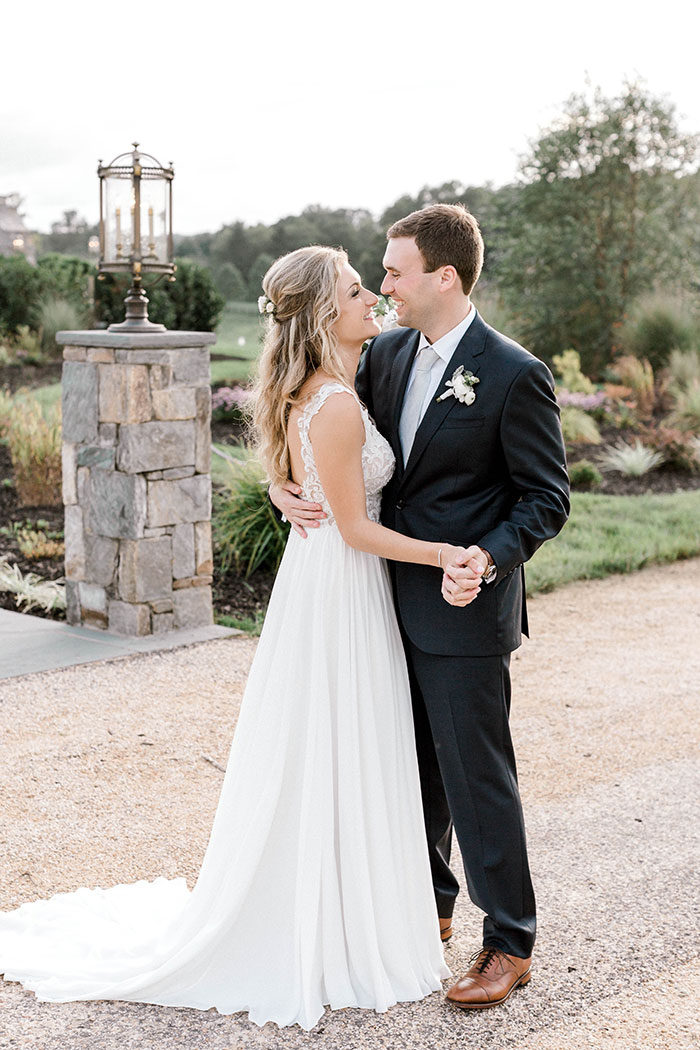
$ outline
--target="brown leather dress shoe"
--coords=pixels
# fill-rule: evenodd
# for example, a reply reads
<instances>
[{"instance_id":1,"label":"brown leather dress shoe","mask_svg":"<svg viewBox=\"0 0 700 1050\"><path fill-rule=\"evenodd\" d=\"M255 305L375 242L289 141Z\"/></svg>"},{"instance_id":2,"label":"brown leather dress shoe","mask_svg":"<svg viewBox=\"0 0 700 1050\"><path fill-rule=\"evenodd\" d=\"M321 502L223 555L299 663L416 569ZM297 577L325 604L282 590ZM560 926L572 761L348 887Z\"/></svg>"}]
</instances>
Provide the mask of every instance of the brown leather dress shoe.
<instances>
[{"instance_id":1,"label":"brown leather dress shoe","mask_svg":"<svg viewBox=\"0 0 700 1050\"><path fill-rule=\"evenodd\" d=\"M453 932L452 918L444 918L440 917L439 919L441 939L443 943L447 943L451 939Z\"/></svg>"},{"instance_id":2,"label":"brown leather dress shoe","mask_svg":"<svg viewBox=\"0 0 700 1050\"><path fill-rule=\"evenodd\" d=\"M516 988L526 985L531 980L531 957L524 959L507 954L499 949L487 947L472 956L467 974L453 985L446 994L447 1001L462 1009L483 1009L495 1006L505 1002Z\"/></svg>"}]
</instances>

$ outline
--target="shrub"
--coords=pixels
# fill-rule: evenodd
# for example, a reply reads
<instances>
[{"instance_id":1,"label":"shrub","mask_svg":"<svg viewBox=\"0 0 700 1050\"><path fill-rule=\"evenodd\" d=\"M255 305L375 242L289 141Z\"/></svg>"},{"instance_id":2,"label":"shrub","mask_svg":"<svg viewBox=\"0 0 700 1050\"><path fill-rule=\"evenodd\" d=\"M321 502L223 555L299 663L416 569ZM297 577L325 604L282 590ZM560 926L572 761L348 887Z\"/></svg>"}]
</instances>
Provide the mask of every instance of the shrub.
<instances>
[{"instance_id":1,"label":"shrub","mask_svg":"<svg viewBox=\"0 0 700 1050\"><path fill-rule=\"evenodd\" d=\"M62 506L61 412L58 403L48 409L45 416L39 403L34 397L14 397L6 426L8 444L12 463L15 485L20 502L24 506Z\"/></svg>"},{"instance_id":2,"label":"shrub","mask_svg":"<svg viewBox=\"0 0 700 1050\"><path fill-rule=\"evenodd\" d=\"M587 490L598 488L601 484L603 479L601 474L595 465L588 460L584 459L570 465L568 469L569 477L572 488Z\"/></svg>"},{"instance_id":3,"label":"shrub","mask_svg":"<svg viewBox=\"0 0 700 1050\"><path fill-rule=\"evenodd\" d=\"M43 291L42 279L37 269L21 256L0 257L0 327L13 334L22 325L30 327L36 322L36 305Z\"/></svg>"},{"instance_id":4,"label":"shrub","mask_svg":"<svg viewBox=\"0 0 700 1050\"><path fill-rule=\"evenodd\" d=\"M640 359L632 355L626 355L617 359L613 366L613 370L623 385L631 390L639 414L643 417L649 417L653 411L655 400L654 372L648 359Z\"/></svg>"},{"instance_id":5,"label":"shrub","mask_svg":"<svg viewBox=\"0 0 700 1050\"><path fill-rule=\"evenodd\" d=\"M57 253L48 253L37 260L37 270L41 278L44 297L48 299L60 299L71 304L81 318L92 306L96 270L93 264L81 258Z\"/></svg>"},{"instance_id":6,"label":"shrub","mask_svg":"<svg viewBox=\"0 0 700 1050\"><path fill-rule=\"evenodd\" d=\"M683 429L691 431L696 434L700 434L700 380L696 380L676 394L676 406L671 417L671 422Z\"/></svg>"},{"instance_id":7,"label":"shrub","mask_svg":"<svg viewBox=\"0 0 700 1050\"><path fill-rule=\"evenodd\" d=\"M63 557L66 548L63 541L41 529L35 530L24 528L17 532L17 542L22 555L29 560L37 560L45 558L54 558Z\"/></svg>"},{"instance_id":8,"label":"shrub","mask_svg":"<svg viewBox=\"0 0 700 1050\"><path fill-rule=\"evenodd\" d=\"M697 438L690 432L667 426L649 427L644 434L644 443L662 455L664 465L674 470L690 473L700 470L700 459L698 455Z\"/></svg>"},{"instance_id":9,"label":"shrub","mask_svg":"<svg viewBox=\"0 0 700 1050\"><path fill-rule=\"evenodd\" d=\"M633 444L628 444L623 441L619 442L617 446L608 446L604 451L601 457L601 464L604 470L617 471L626 476L635 477L640 477L651 470L662 462L662 454L644 446L638 438Z\"/></svg>"},{"instance_id":10,"label":"shrub","mask_svg":"<svg viewBox=\"0 0 700 1050\"><path fill-rule=\"evenodd\" d=\"M214 494L213 534L220 568L225 573L232 565L247 576L257 570L276 571L284 551L289 527L277 521L268 497L262 466L251 456L239 464L228 463L229 475L222 492Z\"/></svg>"},{"instance_id":11,"label":"shrub","mask_svg":"<svg viewBox=\"0 0 700 1050\"><path fill-rule=\"evenodd\" d=\"M82 314L72 302L58 298L49 298L40 302L38 310L38 319L41 335L41 348L46 355L60 355L61 350L56 346L56 333L63 330L75 330L84 327L84 319Z\"/></svg>"},{"instance_id":12,"label":"shrub","mask_svg":"<svg viewBox=\"0 0 700 1050\"><path fill-rule=\"evenodd\" d=\"M595 394L595 387L591 380L586 377L581 370L580 355L575 349L569 349L552 358L555 372L561 380L561 386L571 393Z\"/></svg>"},{"instance_id":13,"label":"shrub","mask_svg":"<svg viewBox=\"0 0 700 1050\"><path fill-rule=\"evenodd\" d=\"M66 608L65 587L57 581L47 581L42 579L35 573L23 574L16 564L11 564L5 557L0 557L0 591L14 593L16 605L27 611L35 607L43 608L47 612Z\"/></svg>"},{"instance_id":14,"label":"shrub","mask_svg":"<svg viewBox=\"0 0 700 1050\"><path fill-rule=\"evenodd\" d=\"M690 348L697 337L696 327L690 315L680 302L672 296L658 294L641 300L632 308L629 318L620 330L620 345L626 353L648 360L654 369L664 366L668 362L671 352L675 349L685 350Z\"/></svg>"},{"instance_id":15,"label":"shrub","mask_svg":"<svg viewBox=\"0 0 700 1050\"><path fill-rule=\"evenodd\" d=\"M675 392L689 386L696 382L700 382L700 351L694 350L685 351L674 349L670 354L668 366L669 372L669 379L671 390Z\"/></svg>"},{"instance_id":16,"label":"shrub","mask_svg":"<svg viewBox=\"0 0 700 1050\"><path fill-rule=\"evenodd\" d=\"M240 423L244 422L248 417L247 407L251 397L250 391L243 387L237 385L232 387L222 386L212 390L212 418L216 420Z\"/></svg>"},{"instance_id":17,"label":"shrub","mask_svg":"<svg viewBox=\"0 0 700 1050\"><path fill-rule=\"evenodd\" d=\"M146 278L144 286L149 302L148 312L150 320L164 325L169 329L192 331L212 331L217 327L225 302L215 287L209 270L187 260L177 260L176 281L149 286L150 279ZM130 285L129 278L107 274L95 285L95 307L97 315L105 325L122 322L125 315L124 299Z\"/></svg>"},{"instance_id":18,"label":"shrub","mask_svg":"<svg viewBox=\"0 0 700 1050\"><path fill-rule=\"evenodd\" d=\"M566 406L561 409L561 422L564 439L567 444L580 443L597 445L601 443L601 435L595 420L583 409L572 406Z\"/></svg>"}]
</instances>

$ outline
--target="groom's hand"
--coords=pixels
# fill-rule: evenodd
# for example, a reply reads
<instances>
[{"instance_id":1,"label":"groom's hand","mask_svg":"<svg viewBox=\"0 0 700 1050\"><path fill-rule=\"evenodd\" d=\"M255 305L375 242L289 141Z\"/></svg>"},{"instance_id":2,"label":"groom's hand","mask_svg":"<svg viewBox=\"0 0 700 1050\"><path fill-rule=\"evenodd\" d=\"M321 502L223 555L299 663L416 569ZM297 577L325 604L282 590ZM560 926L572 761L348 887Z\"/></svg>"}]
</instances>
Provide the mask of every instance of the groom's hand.
<instances>
[{"instance_id":1,"label":"groom's hand","mask_svg":"<svg viewBox=\"0 0 700 1050\"><path fill-rule=\"evenodd\" d=\"M307 537L306 528L318 528L321 519L325 519L326 515L320 504L299 499L302 488L291 480L282 485L271 485L269 489L269 496L271 501L289 522L294 530L303 538Z\"/></svg>"},{"instance_id":2,"label":"groom's hand","mask_svg":"<svg viewBox=\"0 0 700 1050\"><path fill-rule=\"evenodd\" d=\"M476 598L480 591L482 577L488 566L488 559L480 547L474 545L462 550L445 568L442 584L442 591L443 597L448 603L457 607L463 607L469 604Z\"/></svg>"}]
</instances>

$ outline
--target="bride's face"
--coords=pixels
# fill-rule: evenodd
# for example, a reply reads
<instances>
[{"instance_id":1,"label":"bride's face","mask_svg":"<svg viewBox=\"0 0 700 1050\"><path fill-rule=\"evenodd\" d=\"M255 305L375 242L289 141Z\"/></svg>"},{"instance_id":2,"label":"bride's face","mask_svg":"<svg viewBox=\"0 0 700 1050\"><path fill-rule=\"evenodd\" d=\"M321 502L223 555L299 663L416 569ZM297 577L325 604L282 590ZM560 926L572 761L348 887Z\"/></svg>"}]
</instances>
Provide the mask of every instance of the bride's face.
<instances>
[{"instance_id":1,"label":"bride's face","mask_svg":"<svg viewBox=\"0 0 700 1050\"><path fill-rule=\"evenodd\" d=\"M355 270L348 264L344 262L338 283L338 294L339 316L332 326L332 330L341 346L352 346L361 344L381 331L381 324L375 317L372 311L373 306L378 302L378 296L362 286L361 279Z\"/></svg>"}]
</instances>

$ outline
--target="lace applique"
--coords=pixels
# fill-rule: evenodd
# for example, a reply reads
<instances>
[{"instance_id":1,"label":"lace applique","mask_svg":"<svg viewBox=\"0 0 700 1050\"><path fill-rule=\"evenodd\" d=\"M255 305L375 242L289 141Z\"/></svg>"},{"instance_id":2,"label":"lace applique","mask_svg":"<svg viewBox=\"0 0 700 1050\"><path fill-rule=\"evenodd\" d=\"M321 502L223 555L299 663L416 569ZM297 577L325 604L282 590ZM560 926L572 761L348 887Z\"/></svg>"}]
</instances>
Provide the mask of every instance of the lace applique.
<instances>
[{"instance_id":1,"label":"lace applique","mask_svg":"<svg viewBox=\"0 0 700 1050\"><path fill-rule=\"evenodd\" d=\"M382 489L391 478L396 463L391 447L379 432L354 391L339 382L328 382L315 391L305 404L298 421L302 459L306 473L302 488L302 498L321 504L327 516L321 523L336 524L320 482L309 435L311 421L330 395L341 392L349 394L359 403L365 430L365 440L362 451L362 466L366 495L367 515L374 521L379 521Z\"/></svg>"}]
</instances>

